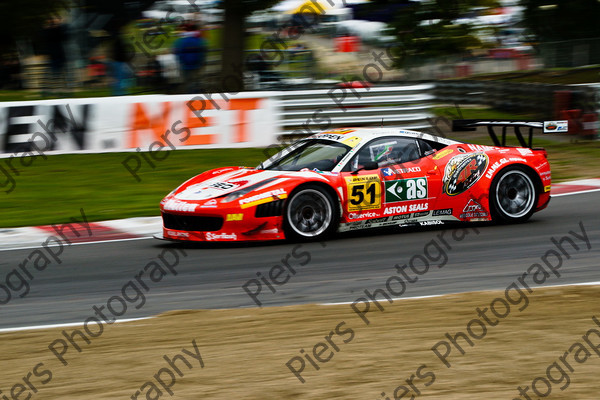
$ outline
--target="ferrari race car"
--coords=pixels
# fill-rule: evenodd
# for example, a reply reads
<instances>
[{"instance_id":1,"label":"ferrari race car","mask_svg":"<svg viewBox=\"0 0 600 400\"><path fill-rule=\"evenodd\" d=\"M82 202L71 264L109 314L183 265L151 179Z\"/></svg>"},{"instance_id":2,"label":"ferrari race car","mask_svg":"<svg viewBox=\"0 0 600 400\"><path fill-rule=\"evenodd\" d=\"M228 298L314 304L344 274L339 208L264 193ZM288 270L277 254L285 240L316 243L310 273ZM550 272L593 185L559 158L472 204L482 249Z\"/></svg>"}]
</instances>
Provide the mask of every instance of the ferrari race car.
<instances>
[{"instance_id":1,"label":"ferrari race car","mask_svg":"<svg viewBox=\"0 0 600 400\"><path fill-rule=\"evenodd\" d=\"M160 204L163 221L163 233L157 238L184 241L242 241L287 239L298 240L320 240L334 233L382 226L435 225L456 222L484 221L519 222L527 220L533 213L546 207L550 199L550 167L545 150L522 147L488 146L464 143L423 133L395 128L358 128L325 131L297 141L254 168L240 167L220 168L205 172L187 181L165 197Z\"/></svg>"}]
</instances>

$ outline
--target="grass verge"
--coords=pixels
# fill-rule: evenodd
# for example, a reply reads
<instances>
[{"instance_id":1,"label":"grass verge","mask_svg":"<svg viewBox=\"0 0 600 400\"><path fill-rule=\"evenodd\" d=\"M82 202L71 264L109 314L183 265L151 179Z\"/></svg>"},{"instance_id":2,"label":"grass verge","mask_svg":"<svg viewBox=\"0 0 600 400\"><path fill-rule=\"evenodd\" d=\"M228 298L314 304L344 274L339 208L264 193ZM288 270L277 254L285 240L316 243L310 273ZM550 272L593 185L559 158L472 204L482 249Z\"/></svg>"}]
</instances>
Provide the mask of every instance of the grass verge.
<instances>
[{"instance_id":1,"label":"grass verge","mask_svg":"<svg viewBox=\"0 0 600 400\"><path fill-rule=\"evenodd\" d=\"M79 209L83 208L90 221L95 221L130 217L159 215L158 204L164 196L186 180L208 169L224 166L237 165L257 166L265 157L262 149L245 149L186 150L170 151L165 161L156 161L154 170L144 162L139 172L140 182L136 181L121 163L133 153L110 153L48 156L47 161L37 156L29 167L23 167L19 161L13 162L18 168L20 175L14 177L16 185L11 193L3 193L9 186L2 189L0 200L2 214L0 221L0 227L9 227L51 224L67 222L70 216L79 214ZM6 167L6 160L0 160L0 165ZM4 173L0 179L5 184Z\"/></svg>"},{"instance_id":2,"label":"grass verge","mask_svg":"<svg viewBox=\"0 0 600 400\"><path fill-rule=\"evenodd\" d=\"M139 173L142 182L137 182L121 163L133 153L115 153L48 156L46 160L39 157L30 162L30 166L24 167L19 161L13 162L18 168L19 176L13 176L16 185L12 193L5 193L12 185L6 183L5 174L0 175L0 183L5 185L0 192L0 205L2 209L0 228L66 223L82 207L90 221L96 221L132 217L158 215L158 204L161 198L185 180L208 169L234 165L256 166L267 157L265 149L245 149L183 150L171 151L165 160L157 162L154 169L144 162ZM580 178L600 177L600 141L582 142L569 141L569 137L548 137L534 139L534 146L543 146L548 150L554 182ZM491 140L484 130L476 132L449 132L448 126L441 125L448 137L472 143L491 145ZM465 118L479 118L472 115L485 116L485 111L464 110ZM5 160L0 159L0 165L9 170Z\"/></svg>"},{"instance_id":3,"label":"grass verge","mask_svg":"<svg viewBox=\"0 0 600 400\"><path fill-rule=\"evenodd\" d=\"M596 399L597 394L600 358L581 338L589 329L597 328L591 316L599 317L600 287L540 288L528 295L528 300L512 304L506 318L497 319L488 311L495 326L487 325L484 335L480 324L472 325L474 334L479 336L470 347L463 338L457 339L465 354L453 348L447 359L451 366L447 368L431 349L448 334L467 333L467 323L478 318L476 308L487 309L494 300L505 296L504 292L475 292L425 299L409 299L383 304L386 310L369 313L370 325L366 326L348 305L330 306L315 305L223 310L180 311L167 313L155 319L116 325L104 325L102 334L86 343L76 335L81 352L70 346L64 356L68 365L63 365L47 347L56 339L64 339L61 328L0 334L0 360L4 368L0 378L0 388L6 394L16 384L24 385L23 379L39 363L38 373L48 369L52 374L51 380L42 385L42 378L30 375L29 379L39 392L35 399L101 399L130 398L148 381L162 389L153 376L162 368L170 368L163 356L173 357L186 349L193 353L192 340L196 341L204 367L187 355L191 369L180 359L177 363L183 376L177 375L172 390L175 398L188 399L372 399L393 398L393 391L401 385L408 388L407 379L420 391L419 399L469 400L519 398L518 386L530 386L536 377L546 377L547 368L556 362L563 367L568 380L557 370L551 370L555 383L550 382L552 399ZM331 346L322 353L318 371L306 361L302 385L285 364L303 349L312 356L316 343L325 343L329 335L339 350ZM587 349L578 353L579 363L574 360L574 343L579 343ZM421 365L425 365L420 374L432 373L436 379L413 376ZM340 336L332 332L342 322L346 323L339 330L353 330ZM564 357L574 370L569 371L558 359ZM600 336L592 333L589 337L597 347ZM543 382L537 381L537 391L548 391ZM93 322L90 327L95 334L99 330ZM167 373L162 373L165 382L170 382ZM69 327L64 330L70 334L76 327ZM142 393L151 389L148 384Z\"/></svg>"}]
</instances>

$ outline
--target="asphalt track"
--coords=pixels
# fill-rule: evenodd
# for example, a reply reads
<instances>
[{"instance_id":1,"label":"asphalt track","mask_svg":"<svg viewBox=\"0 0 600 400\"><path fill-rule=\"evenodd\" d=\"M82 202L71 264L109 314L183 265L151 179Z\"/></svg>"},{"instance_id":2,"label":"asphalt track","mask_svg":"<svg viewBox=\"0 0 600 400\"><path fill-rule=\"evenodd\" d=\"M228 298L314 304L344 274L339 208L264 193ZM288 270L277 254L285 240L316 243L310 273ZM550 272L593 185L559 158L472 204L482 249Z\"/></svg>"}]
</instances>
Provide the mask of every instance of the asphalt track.
<instances>
[{"instance_id":1,"label":"asphalt track","mask_svg":"<svg viewBox=\"0 0 600 400\"><path fill-rule=\"evenodd\" d=\"M544 285L557 285L600 281L600 192L553 198L547 209L534 215L526 224L504 226L490 225L477 225L478 234L470 225L397 230L371 231L341 235L325 243L304 244L296 250L297 258L289 257L289 264L296 272L284 285L274 287L277 293L272 293L264 282L258 300L265 306L311 303L351 302L364 295L365 289L372 291L384 287L389 276L397 274L395 266L409 263L413 256L424 256L425 246L434 239L443 249L449 260L443 268L436 267L441 263L432 261L428 271L409 284L402 297L422 296L489 289L504 289L533 264L541 262L541 257L550 249L557 249L550 239L568 236L580 247L579 252L565 244L571 259L564 257L559 278L552 275ZM266 278L271 268L292 252L298 244L277 242L266 244L175 247L171 244L151 239L66 246L58 263L49 264L43 271L33 270L29 293L23 299L14 294L9 303L0 306L0 328L79 322L95 314L91 306L105 306L112 296L121 296L121 289L146 265L164 251L184 251L187 256L180 255L175 275L169 273L159 282L148 282L144 305L137 310L134 305L141 305L140 301L129 303L121 319L155 315L169 310L256 307L255 303L241 287L250 279L257 278L257 272ZM33 250L0 250L0 283L5 284L6 275L23 261ZM591 249L567 232L572 231L581 234L580 221L584 226L590 241ZM424 268L416 257L414 267ZM429 246L430 260L437 258ZM440 235L444 238L450 250L441 243Z\"/></svg>"}]
</instances>

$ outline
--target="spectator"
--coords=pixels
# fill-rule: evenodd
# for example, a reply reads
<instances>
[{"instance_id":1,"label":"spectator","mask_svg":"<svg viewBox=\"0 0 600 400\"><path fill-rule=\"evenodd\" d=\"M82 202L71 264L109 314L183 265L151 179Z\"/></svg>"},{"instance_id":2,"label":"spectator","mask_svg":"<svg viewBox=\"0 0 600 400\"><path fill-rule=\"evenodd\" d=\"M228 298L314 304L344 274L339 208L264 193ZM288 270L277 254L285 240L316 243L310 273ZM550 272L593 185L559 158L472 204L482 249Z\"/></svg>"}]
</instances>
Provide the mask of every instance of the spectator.
<instances>
[{"instance_id":1,"label":"spectator","mask_svg":"<svg viewBox=\"0 0 600 400\"><path fill-rule=\"evenodd\" d=\"M19 59L17 54L13 53L1 61L0 62L0 88L4 89L15 90L19 90L23 89L23 86L21 72L21 67Z\"/></svg>"},{"instance_id":2,"label":"spectator","mask_svg":"<svg viewBox=\"0 0 600 400\"><path fill-rule=\"evenodd\" d=\"M177 58L173 53L164 52L156 57L159 64L165 80L165 88L167 92L171 94L176 93L177 89L181 82L180 69L177 60Z\"/></svg>"},{"instance_id":3,"label":"spectator","mask_svg":"<svg viewBox=\"0 0 600 400\"><path fill-rule=\"evenodd\" d=\"M199 90L200 71L205 64L207 47L206 40L202 37L193 24L186 24L180 38L175 41L174 46L174 52L176 56L181 70L183 81L182 88L184 93L192 93Z\"/></svg>"},{"instance_id":4,"label":"spectator","mask_svg":"<svg viewBox=\"0 0 600 400\"><path fill-rule=\"evenodd\" d=\"M64 87L64 69L66 61L66 54L64 48L64 44L67 38L66 28L59 18L54 17L49 19L44 31L44 35L47 45L47 51L50 61L50 70L49 87L56 89Z\"/></svg>"},{"instance_id":5,"label":"spectator","mask_svg":"<svg viewBox=\"0 0 600 400\"><path fill-rule=\"evenodd\" d=\"M132 54L127 48L127 46L122 38L120 34L116 34L114 38L112 52L112 61L111 70L113 78L113 83L112 94L116 96L126 95L129 87L132 86L133 74L132 69L129 64L132 58Z\"/></svg>"},{"instance_id":6,"label":"spectator","mask_svg":"<svg viewBox=\"0 0 600 400\"><path fill-rule=\"evenodd\" d=\"M89 83L93 86L103 86L104 79L106 78L106 72L107 68L101 56L96 56L90 58L88 65L88 69Z\"/></svg>"}]
</instances>

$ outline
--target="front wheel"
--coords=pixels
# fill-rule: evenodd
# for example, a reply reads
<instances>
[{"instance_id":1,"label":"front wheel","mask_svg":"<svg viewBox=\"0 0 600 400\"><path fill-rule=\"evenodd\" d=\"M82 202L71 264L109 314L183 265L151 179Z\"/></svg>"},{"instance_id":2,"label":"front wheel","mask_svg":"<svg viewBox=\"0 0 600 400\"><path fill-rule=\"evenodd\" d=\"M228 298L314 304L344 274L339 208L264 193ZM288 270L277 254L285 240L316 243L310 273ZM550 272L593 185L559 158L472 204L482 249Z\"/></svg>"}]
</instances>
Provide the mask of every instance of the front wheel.
<instances>
[{"instance_id":1,"label":"front wheel","mask_svg":"<svg viewBox=\"0 0 600 400\"><path fill-rule=\"evenodd\" d=\"M531 176L524 168L515 166L504 169L494 178L490 190L490 202L493 219L499 222L515 223L519 222L523 222L530 218L534 211L538 200L538 195L535 184Z\"/></svg>"},{"instance_id":2,"label":"front wheel","mask_svg":"<svg viewBox=\"0 0 600 400\"><path fill-rule=\"evenodd\" d=\"M284 230L287 238L298 240L321 240L331 235L337 228L339 218L337 204L329 193L317 185L306 185L301 187L294 192L289 199L284 214Z\"/></svg>"}]
</instances>

